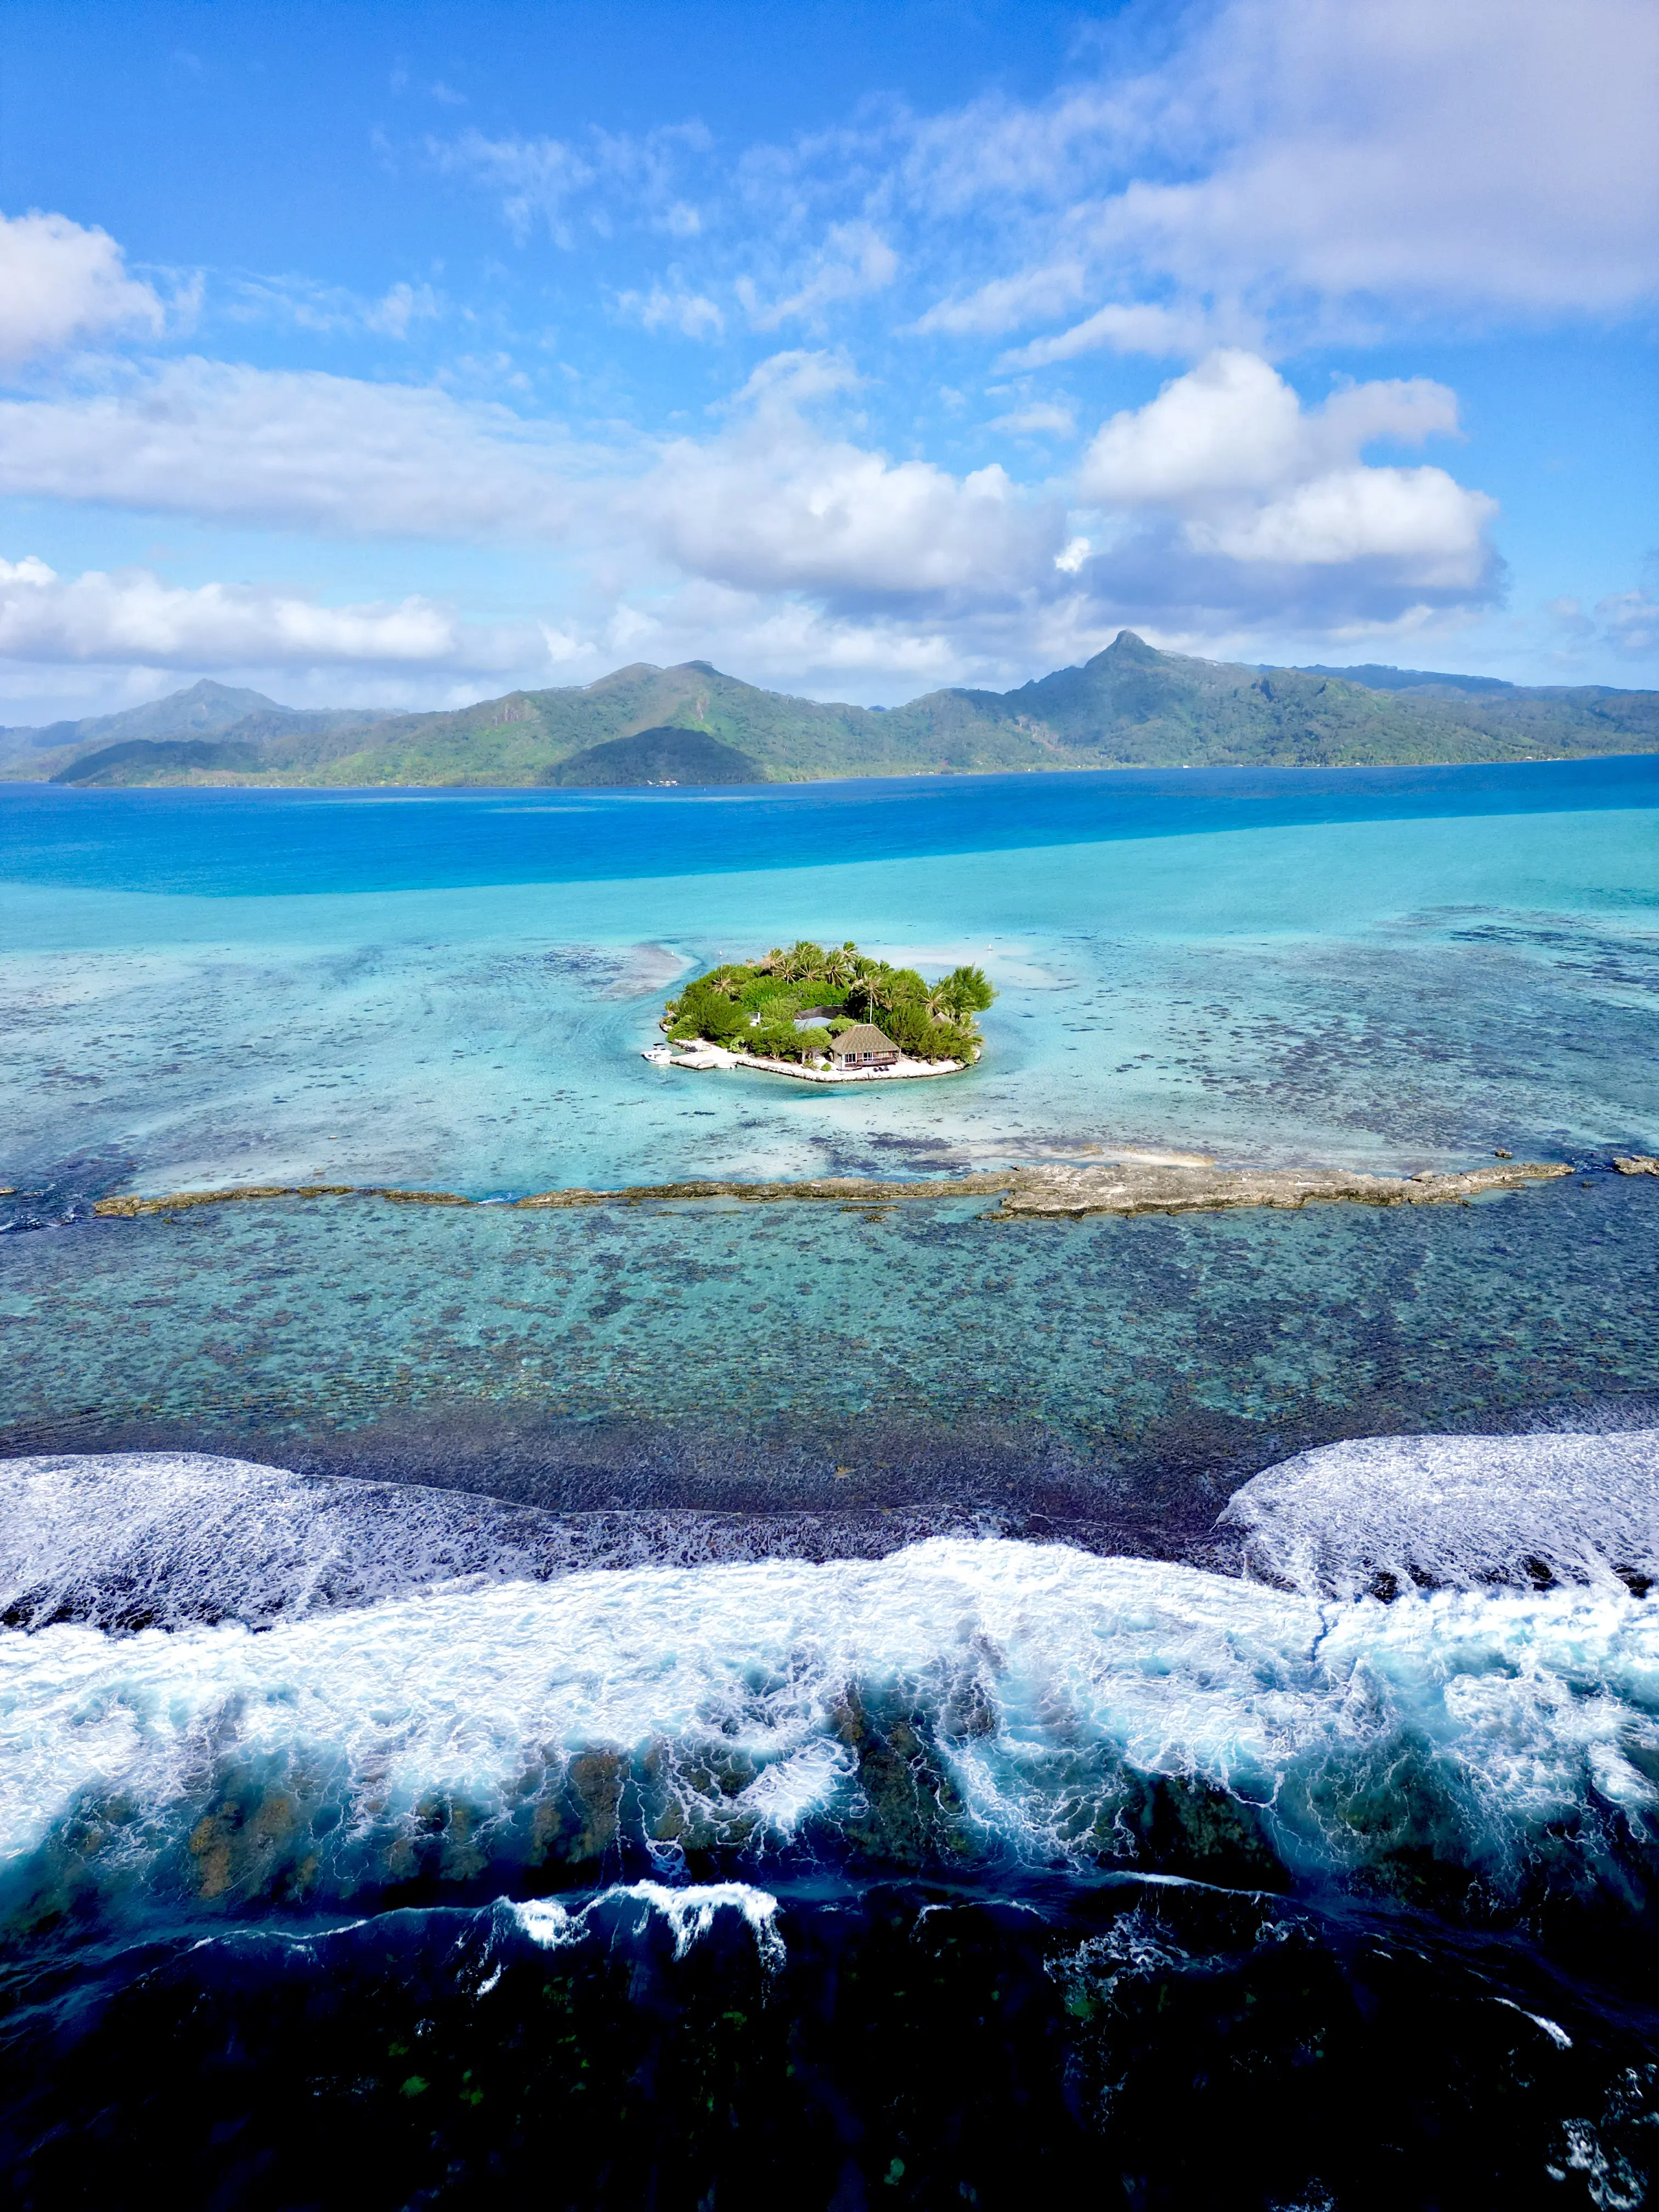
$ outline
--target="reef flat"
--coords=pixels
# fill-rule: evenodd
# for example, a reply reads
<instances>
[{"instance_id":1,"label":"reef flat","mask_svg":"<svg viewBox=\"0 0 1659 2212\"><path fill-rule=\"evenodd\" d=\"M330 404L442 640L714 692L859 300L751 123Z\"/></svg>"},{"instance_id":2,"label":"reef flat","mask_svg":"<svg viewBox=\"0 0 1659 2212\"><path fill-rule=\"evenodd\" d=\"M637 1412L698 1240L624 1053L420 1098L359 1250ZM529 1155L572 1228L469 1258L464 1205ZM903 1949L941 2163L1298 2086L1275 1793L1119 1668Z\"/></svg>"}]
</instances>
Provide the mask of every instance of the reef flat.
<instances>
[{"instance_id":1,"label":"reef flat","mask_svg":"<svg viewBox=\"0 0 1659 2212\"><path fill-rule=\"evenodd\" d=\"M550 1191L510 1200L475 1200L454 1193L344 1185L258 1185L149 1196L122 1194L97 1200L93 1210L98 1216L130 1218L205 1205L289 1198L372 1197L404 1204L443 1206L502 1205L521 1211L716 1200L757 1203L831 1201L860 1207L905 1201L998 1195L1002 1216L1076 1218L1090 1214L1172 1213L1252 1207L1297 1208L1316 1201L1385 1206L1455 1203L1575 1173L1565 1162L1511 1163L1467 1170L1398 1177L1336 1170L1255 1169L1135 1160L1095 1165L1043 1164L951 1177L888 1181L851 1176L775 1182L701 1180L628 1187L611 1191L576 1188Z\"/></svg>"}]
</instances>

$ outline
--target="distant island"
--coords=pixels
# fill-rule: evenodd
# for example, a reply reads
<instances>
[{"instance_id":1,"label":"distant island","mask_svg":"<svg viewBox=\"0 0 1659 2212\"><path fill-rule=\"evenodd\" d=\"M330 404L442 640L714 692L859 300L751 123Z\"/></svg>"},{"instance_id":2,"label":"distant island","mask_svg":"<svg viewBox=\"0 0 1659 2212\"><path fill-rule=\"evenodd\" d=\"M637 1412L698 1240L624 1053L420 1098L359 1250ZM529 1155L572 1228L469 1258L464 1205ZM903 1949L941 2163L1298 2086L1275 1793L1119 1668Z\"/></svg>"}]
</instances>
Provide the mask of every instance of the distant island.
<instances>
[{"instance_id":1,"label":"distant island","mask_svg":"<svg viewBox=\"0 0 1659 2212\"><path fill-rule=\"evenodd\" d=\"M678 1054L659 1048L647 1056L698 1068L740 1063L826 1080L855 1080L954 1073L978 1060L984 1045L975 1018L992 1004L995 993L981 968L963 964L930 984L915 969L897 968L864 954L851 939L834 950L803 939L751 963L723 963L692 981L666 1004L661 1026Z\"/></svg>"},{"instance_id":2,"label":"distant island","mask_svg":"<svg viewBox=\"0 0 1659 2212\"><path fill-rule=\"evenodd\" d=\"M165 784L356 787L703 787L854 776L1125 767L1407 765L1568 758L1659 750L1659 693L1596 686L1522 688L1492 678L1381 666L1260 668L1161 652L1126 629L1095 658L1006 692L941 690L889 710L816 702L749 685L699 660L665 669L637 663L586 685L514 693L452 711L416 714L356 709L288 709L255 692L204 681L160 702L114 714L39 728L0 730L0 778L101 787Z\"/></svg>"}]
</instances>

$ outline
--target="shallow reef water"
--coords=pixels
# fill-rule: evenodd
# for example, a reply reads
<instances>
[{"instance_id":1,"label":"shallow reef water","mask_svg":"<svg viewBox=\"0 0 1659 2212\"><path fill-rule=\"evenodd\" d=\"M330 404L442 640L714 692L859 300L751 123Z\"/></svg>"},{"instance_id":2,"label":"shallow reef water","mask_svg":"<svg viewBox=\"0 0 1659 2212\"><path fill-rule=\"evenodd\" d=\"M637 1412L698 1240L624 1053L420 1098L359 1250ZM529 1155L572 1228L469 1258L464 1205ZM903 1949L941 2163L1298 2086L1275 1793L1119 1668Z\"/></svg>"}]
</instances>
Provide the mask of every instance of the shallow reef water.
<instances>
[{"instance_id":1,"label":"shallow reef water","mask_svg":"<svg viewBox=\"0 0 1659 2212\"><path fill-rule=\"evenodd\" d=\"M558 2208L1099 2204L1152 2208L1638 2207L1659 2192L1659 1178L1614 1172L1615 1152L1659 1152L1659 766L1648 760L1502 769L986 778L696 794L0 793L0 1012L9 1061L0 1248L0 2172L19 2208L125 2203L152 2170L181 2207L468 2206L526 2191ZM990 1200L414 1206L360 1193L97 1218L99 1196L279 1182L400 1185L495 1200L550 1188L863 1173L889 1182L1137 1145L1407 1172L1513 1155L1571 1162L1571 1176L1461 1206L994 1220ZM762 1077L685 1077L641 1060L664 992L697 963L801 933L993 974L986 1061L950 1083L827 1095Z\"/></svg>"},{"instance_id":2,"label":"shallow reef water","mask_svg":"<svg viewBox=\"0 0 1659 2212\"><path fill-rule=\"evenodd\" d=\"M954 789L809 785L755 794L391 794L15 792L0 799L9 837L0 887L11 1125L0 1181L33 1190L120 1183L154 1191L262 1181L399 1182L490 1196L575 1183L605 1188L692 1176L928 1171L1100 1142L1181 1144L1234 1158L1413 1169L1517 1152L1659 1147L1659 1085L1650 1044L1659 976L1658 769L1642 760L1556 769L970 778ZM700 965L806 934L940 969L963 957L984 964L999 989L981 1065L947 1081L845 1092L757 1074L678 1075L641 1061L665 992Z\"/></svg>"},{"instance_id":3,"label":"shallow reef water","mask_svg":"<svg viewBox=\"0 0 1659 2212\"><path fill-rule=\"evenodd\" d=\"M819 1516L854 1549L881 1548L975 1515L1006 1534L1067 1534L1095 1548L1186 1555L1243 1475L1305 1447L1373 1432L1522 1425L1552 1406L1619 1406L1659 1388L1659 1272L1652 1266L1654 1183L1602 1171L1463 1206L1053 1222L991 1220L988 1200L905 1202L878 1211L834 1205L669 1205L550 1213L397 1207L378 1200L261 1201L53 1228L6 1241L0 1310L16 1357L0 1375L0 1433L11 1450L201 1449L319 1473L415 1480L572 1511L747 1516L755 1548L811 1548Z\"/></svg>"}]
</instances>

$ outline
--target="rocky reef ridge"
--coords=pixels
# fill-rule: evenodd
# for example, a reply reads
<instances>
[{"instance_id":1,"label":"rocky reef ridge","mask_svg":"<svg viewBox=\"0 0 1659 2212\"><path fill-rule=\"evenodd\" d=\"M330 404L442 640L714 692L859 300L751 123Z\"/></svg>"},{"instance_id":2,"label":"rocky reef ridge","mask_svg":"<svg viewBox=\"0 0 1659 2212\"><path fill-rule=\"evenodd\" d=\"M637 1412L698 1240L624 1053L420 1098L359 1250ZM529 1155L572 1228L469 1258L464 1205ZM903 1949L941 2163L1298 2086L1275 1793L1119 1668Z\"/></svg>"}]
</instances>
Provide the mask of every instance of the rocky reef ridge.
<instances>
[{"instance_id":1,"label":"rocky reef ridge","mask_svg":"<svg viewBox=\"0 0 1659 2212\"><path fill-rule=\"evenodd\" d=\"M945 1178L890 1181L854 1176L758 1183L714 1179L628 1187L612 1191L574 1188L541 1193L504 1202L519 1210L550 1210L720 1199L751 1203L830 1201L860 1208L907 1201L996 1195L999 1217L1079 1218L1091 1214L1173 1213L1255 1207L1297 1208L1319 1201L1387 1206L1455 1203L1574 1174L1569 1164L1513 1162L1447 1173L1426 1171L1407 1178L1338 1170L1220 1168L1210 1164L1127 1159L1101 1164L1043 1164ZM131 1218L209 1204L296 1198L372 1197L404 1204L467 1206L481 1203L459 1194L378 1187L267 1184L149 1196L125 1194L98 1200L93 1210L100 1217Z\"/></svg>"}]
</instances>

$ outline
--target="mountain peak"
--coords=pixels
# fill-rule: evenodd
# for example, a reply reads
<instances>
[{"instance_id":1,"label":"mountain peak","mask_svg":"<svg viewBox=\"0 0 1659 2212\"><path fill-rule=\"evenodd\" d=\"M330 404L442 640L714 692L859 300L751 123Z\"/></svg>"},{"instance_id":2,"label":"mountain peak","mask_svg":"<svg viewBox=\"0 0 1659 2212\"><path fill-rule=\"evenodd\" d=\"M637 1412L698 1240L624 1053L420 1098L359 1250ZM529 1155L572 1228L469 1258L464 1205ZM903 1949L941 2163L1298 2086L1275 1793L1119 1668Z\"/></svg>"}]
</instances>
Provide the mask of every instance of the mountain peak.
<instances>
[{"instance_id":1,"label":"mountain peak","mask_svg":"<svg viewBox=\"0 0 1659 2212\"><path fill-rule=\"evenodd\" d=\"M259 708L288 711L266 696L249 689L228 686L213 679L203 678L188 688L170 695L154 704L177 707L188 702L215 702L225 701L244 707L249 711Z\"/></svg>"}]
</instances>

